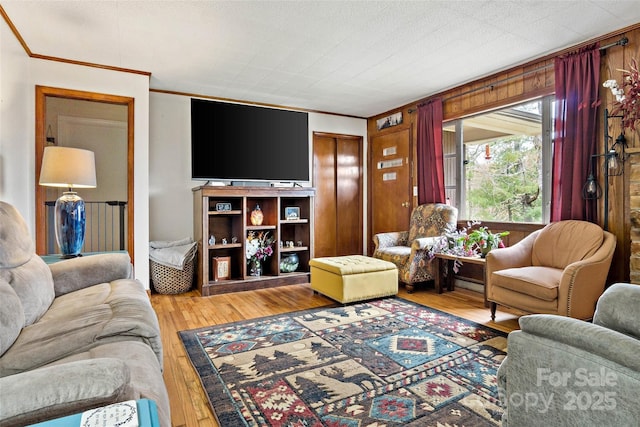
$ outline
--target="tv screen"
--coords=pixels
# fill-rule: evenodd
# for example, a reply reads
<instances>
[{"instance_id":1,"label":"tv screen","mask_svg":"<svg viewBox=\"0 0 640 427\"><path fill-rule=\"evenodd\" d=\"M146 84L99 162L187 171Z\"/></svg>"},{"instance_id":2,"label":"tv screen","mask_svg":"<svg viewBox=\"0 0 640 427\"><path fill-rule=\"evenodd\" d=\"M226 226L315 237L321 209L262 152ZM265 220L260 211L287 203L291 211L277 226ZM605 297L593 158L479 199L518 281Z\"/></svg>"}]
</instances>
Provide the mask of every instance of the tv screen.
<instances>
[{"instance_id":1,"label":"tv screen","mask_svg":"<svg viewBox=\"0 0 640 427\"><path fill-rule=\"evenodd\" d=\"M257 181L296 182L309 181L309 156L308 113L198 99L191 99L191 133L192 179L203 180Z\"/></svg>"}]
</instances>

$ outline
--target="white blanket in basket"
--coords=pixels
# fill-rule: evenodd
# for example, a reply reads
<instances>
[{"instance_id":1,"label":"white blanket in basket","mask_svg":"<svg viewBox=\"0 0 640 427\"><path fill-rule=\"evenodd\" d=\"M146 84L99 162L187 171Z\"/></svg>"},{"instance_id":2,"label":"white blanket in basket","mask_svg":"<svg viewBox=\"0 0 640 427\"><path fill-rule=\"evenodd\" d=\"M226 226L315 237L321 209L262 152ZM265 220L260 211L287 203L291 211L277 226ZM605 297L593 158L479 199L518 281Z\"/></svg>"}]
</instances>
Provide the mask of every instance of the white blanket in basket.
<instances>
[{"instance_id":1,"label":"white blanket in basket","mask_svg":"<svg viewBox=\"0 0 640 427\"><path fill-rule=\"evenodd\" d=\"M186 238L176 241L154 241L150 242L149 256L151 260L165 266L181 270L183 270L184 266L188 261L192 260L196 253L197 249L197 242L194 242L192 238Z\"/></svg>"}]
</instances>

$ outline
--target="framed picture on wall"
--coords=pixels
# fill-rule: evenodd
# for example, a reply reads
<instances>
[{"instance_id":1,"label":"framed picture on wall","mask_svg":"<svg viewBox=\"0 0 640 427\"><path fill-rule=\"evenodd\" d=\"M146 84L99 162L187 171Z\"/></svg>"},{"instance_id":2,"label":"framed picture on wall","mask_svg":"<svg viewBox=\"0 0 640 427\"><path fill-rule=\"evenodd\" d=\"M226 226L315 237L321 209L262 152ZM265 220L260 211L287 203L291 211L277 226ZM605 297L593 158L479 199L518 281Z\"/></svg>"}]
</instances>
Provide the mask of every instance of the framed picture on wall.
<instances>
[{"instance_id":1,"label":"framed picture on wall","mask_svg":"<svg viewBox=\"0 0 640 427\"><path fill-rule=\"evenodd\" d=\"M376 121L377 126L377 130L379 130L398 125L403 122L402 112L398 112L382 118Z\"/></svg>"},{"instance_id":2,"label":"framed picture on wall","mask_svg":"<svg viewBox=\"0 0 640 427\"><path fill-rule=\"evenodd\" d=\"M230 278L230 259L229 255L224 257L212 257L212 264L213 280L216 281L228 279Z\"/></svg>"}]
</instances>

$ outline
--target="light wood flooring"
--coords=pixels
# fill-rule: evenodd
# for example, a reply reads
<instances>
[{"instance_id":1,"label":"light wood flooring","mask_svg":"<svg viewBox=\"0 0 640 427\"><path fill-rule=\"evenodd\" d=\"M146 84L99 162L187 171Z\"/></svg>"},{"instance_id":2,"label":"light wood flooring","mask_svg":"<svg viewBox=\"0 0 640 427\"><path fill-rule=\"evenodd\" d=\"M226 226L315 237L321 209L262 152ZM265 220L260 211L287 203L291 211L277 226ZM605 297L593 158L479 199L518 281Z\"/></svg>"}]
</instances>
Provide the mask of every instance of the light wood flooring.
<instances>
[{"instance_id":1,"label":"light wood flooring","mask_svg":"<svg viewBox=\"0 0 640 427\"><path fill-rule=\"evenodd\" d=\"M176 295L151 294L151 301L159 319L164 349L164 377L171 404L172 426L177 427L209 426L224 427L230 426L219 426L211 410L199 379L192 367L177 333L179 331L261 317L317 307L336 305L334 301L313 292L307 284L219 295L207 297L200 297L197 291ZM410 295L401 287L398 296L417 303L428 306L507 332L517 329L518 313L498 308L495 322L491 321L489 309L484 307L482 296L478 293L464 289L438 294L431 288L419 288Z\"/></svg>"}]
</instances>

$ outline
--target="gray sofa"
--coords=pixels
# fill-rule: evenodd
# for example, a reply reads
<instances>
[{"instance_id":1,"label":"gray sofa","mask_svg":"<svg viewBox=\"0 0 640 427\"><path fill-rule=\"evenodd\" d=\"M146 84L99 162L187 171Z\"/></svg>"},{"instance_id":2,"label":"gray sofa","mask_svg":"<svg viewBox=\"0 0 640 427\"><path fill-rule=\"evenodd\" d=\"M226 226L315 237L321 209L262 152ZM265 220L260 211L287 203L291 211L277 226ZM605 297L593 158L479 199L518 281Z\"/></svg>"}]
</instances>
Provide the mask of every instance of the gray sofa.
<instances>
[{"instance_id":1,"label":"gray sofa","mask_svg":"<svg viewBox=\"0 0 640 427\"><path fill-rule=\"evenodd\" d=\"M25 221L13 206L0 201L0 426L18 426L69 415L120 401L147 398L156 401L161 426L170 426L169 402L162 375L162 348L158 320L142 283L133 279L130 259L126 253L103 254L66 260L48 265L37 255Z\"/></svg>"},{"instance_id":2,"label":"gray sofa","mask_svg":"<svg viewBox=\"0 0 640 427\"><path fill-rule=\"evenodd\" d=\"M640 413L637 397L640 390L640 286L620 283L611 286L599 298L592 323L556 315L529 315L520 318L521 330L510 333L508 339L508 354L498 371L498 384L501 404L505 409L502 426L582 426L625 426L638 425Z\"/></svg>"}]
</instances>

